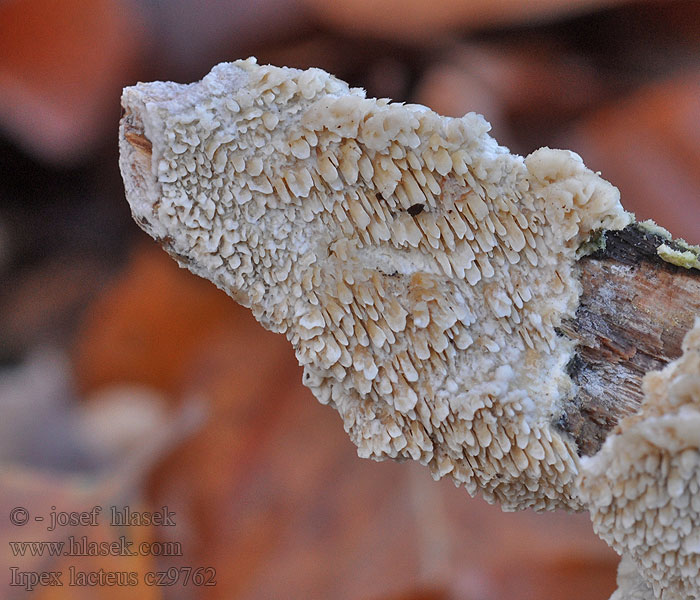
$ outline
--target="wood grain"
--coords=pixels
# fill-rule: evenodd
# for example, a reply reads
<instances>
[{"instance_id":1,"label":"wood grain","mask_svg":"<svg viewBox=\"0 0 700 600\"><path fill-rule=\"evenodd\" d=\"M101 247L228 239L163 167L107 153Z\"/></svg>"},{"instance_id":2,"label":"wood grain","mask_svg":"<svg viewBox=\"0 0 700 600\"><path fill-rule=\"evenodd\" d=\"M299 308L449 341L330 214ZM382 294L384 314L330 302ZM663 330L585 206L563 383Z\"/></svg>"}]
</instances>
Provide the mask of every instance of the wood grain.
<instances>
[{"instance_id":1,"label":"wood grain","mask_svg":"<svg viewBox=\"0 0 700 600\"><path fill-rule=\"evenodd\" d=\"M621 231L605 233L605 247L579 261L583 291L575 318L562 323L562 332L578 342L577 353L569 364L569 373L578 387L578 392L559 417L556 425L573 436L582 455L593 455L600 449L607 435L623 416L636 412L643 398L641 383L645 372L662 368L670 361L680 356L682 339L700 312L700 271L674 266L659 258L655 249L662 243L681 249L677 244L634 224Z\"/></svg>"}]
</instances>

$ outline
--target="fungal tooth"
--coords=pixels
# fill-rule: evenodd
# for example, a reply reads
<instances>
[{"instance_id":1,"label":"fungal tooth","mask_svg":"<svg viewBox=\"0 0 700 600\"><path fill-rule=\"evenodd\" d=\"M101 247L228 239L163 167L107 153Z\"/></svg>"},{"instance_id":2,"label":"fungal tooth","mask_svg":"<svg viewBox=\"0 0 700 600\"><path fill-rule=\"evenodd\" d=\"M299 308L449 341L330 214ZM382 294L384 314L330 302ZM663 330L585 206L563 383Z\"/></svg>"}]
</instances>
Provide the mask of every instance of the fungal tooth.
<instances>
[{"instance_id":1,"label":"fungal tooth","mask_svg":"<svg viewBox=\"0 0 700 600\"><path fill-rule=\"evenodd\" d=\"M524 251L525 255L529 262L533 267L537 267L539 263L538 257L536 253L533 249L529 247L525 247Z\"/></svg>"},{"instance_id":2,"label":"fungal tooth","mask_svg":"<svg viewBox=\"0 0 700 600\"><path fill-rule=\"evenodd\" d=\"M359 167L358 160L362 153L356 143L352 142L348 142L343 147L341 157L339 161L339 167L347 184L351 185L356 183L359 175Z\"/></svg>"},{"instance_id":3,"label":"fungal tooth","mask_svg":"<svg viewBox=\"0 0 700 600\"><path fill-rule=\"evenodd\" d=\"M493 213L489 216L491 220L494 225L494 229L495 233L503 239L509 234L507 230L501 221L501 216L497 213Z\"/></svg>"},{"instance_id":4,"label":"fungal tooth","mask_svg":"<svg viewBox=\"0 0 700 600\"><path fill-rule=\"evenodd\" d=\"M318 158L317 166L319 173L324 180L329 183L333 183L338 177L338 173L336 168L334 164L332 163L331 158L328 154L323 154Z\"/></svg>"},{"instance_id":5,"label":"fungal tooth","mask_svg":"<svg viewBox=\"0 0 700 600\"><path fill-rule=\"evenodd\" d=\"M397 219L392 226L391 232L392 236L392 240L397 248L403 247L406 243L407 239L407 235L405 226L403 220Z\"/></svg>"},{"instance_id":6,"label":"fungal tooth","mask_svg":"<svg viewBox=\"0 0 700 600\"><path fill-rule=\"evenodd\" d=\"M479 269L476 264L472 263L470 267L465 270L465 276L470 285L475 285L480 281L481 277L481 273Z\"/></svg>"},{"instance_id":7,"label":"fungal tooth","mask_svg":"<svg viewBox=\"0 0 700 600\"><path fill-rule=\"evenodd\" d=\"M468 228L463 220L456 211L449 210L445 216L450 225L455 233L458 239L463 240L468 230Z\"/></svg>"},{"instance_id":8,"label":"fungal tooth","mask_svg":"<svg viewBox=\"0 0 700 600\"><path fill-rule=\"evenodd\" d=\"M365 330L360 321L356 319L354 323L354 328L353 333L358 343L362 346L369 346L369 338Z\"/></svg>"},{"instance_id":9,"label":"fungal tooth","mask_svg":"<svg viewBox=\"0 0 700 600\"><path fill-rule=\"evenodd\" d=\"M403 352L399 354L398 353L397 357L400 370L406 381L411 382L416 382L419 378L418 373L410 359L406 353L407 352Z\"/></svg>"},{"instance_id":10,"label":"fungal tooth","mask_svg":"<svg viewBox=\"0 0 700 600\"><path fill-rule=\"evenodd\" d=\"M398 184L394 191L394 195L398 200L398 205L403 208L407 209L411 206L411 202L403 186Z\"/></svg>"},{"instance_id":11,"label":"fungal tooth","mask_svg":"<svg viewBox=\"0 0 700 600\"><path fill-rule=\"evenodd\" d=\"M443 176L448 174L452 168L452 159L449 154L445 148L440 148L435 155L435 168L438 173Z\"/></svg>"},{"instance_id":12,"label":"fungal tooth","mask_svg":"<svg viewBox=\"0 0 700 600\"><path fill-rule=\"evenodd\" d=\"M418 302L414 307L411 313L415 327L419 328L423 328L427 327L430 321L430 312L426 303L424 302Z\"/></svg>"},{"instance_id":13,"label":"fungal tooth","mask_svg":"<svg viewBox=\"0 0 700 600\"><path fill-rule=\"evenodd\" d=\"M394 405L396 409L400 413L406 414L414 408L418 399L417 395L413 389L408 385L404 383L403 385L399 386L395 393L394 400Z\"/></svg>"},{"instance_id":14,"label":"fungal tooth","mask_svg":"<svg viewBox=\"0 0 700 600\"><path fill-rule=\"evenodd\" d=\"M566 401L570 344L554 334L554 325L571 316L577 304L576 248L598 229L620 229L631 220L619 205L617 192L569 152L540 149L524 159L510 154L490 137L485 119L471 112L460 119L442 118L424 107L365 98L363 92L318 69L304 71L263 66L251 59L219 65L199 83L185 86L161 83L141 84L124 90L120 135L121 167L133 215L183 263L246 303L266 328L286 334L305 370L305 380L319 400L338 409L361 456L413 458L429 465L434 476L444 475L506 508L583 508L575 483L580 461L573 443L549 423ZM668 498L668 509L656 523L664 538L678 545L685 531L700 530L700 523L682 521L676 529L664 525L676 512L698 503L684 474L698 468L697 457L686 455L668 468L664 486L652 486L657 499ZM633 481L619 493L637 499ZM611 534L624 541L625 530Z\"/></svg>"},{"instance_id":15,"label":"fungal tooth","mask_svg":"<svg viewBox=\"0 0 700 600\"><path fill-rule=\"evenodd\" d=\"M285 205L291 203L291 198L284 179L281 176L272 183L273 187L280 199Z\"/></svg>"},{"instance_id":16,"label":"fungal tooth","mask_svg":"<svg viewBox=\"0 0 700 600\"><path fill-rule=\"evenodd\" d=\"M290 179L287 179L290 189L298 198L307 198L313 185L313 181L307 169L301 166L295 173L290 173L293 184L290 185ZM310 203L305 203L306 208L310 206Z\"/></svg>"},{"instance_id":17,"label":"fungal tooth","mask_svg":"<svg viewBox=\"0 0 700 600\"><path fill-rule=\"evenodd\" d=\"M421 360L425 360L429 359L431 355L431 351L428 342L427 338L424 336L419 336L414 339L413 346L413 350L417 359Z\"/></svg>"},{"instance_id":18,"label":"fungal tooth","mask_svg":"<svg viewBox=\"0 0 700 600\"><path fill-rule=\"evenodd\" d=\"M234 169L238 173L242 173L245 169L246 164L244 156L239 155L241 154L236 154L231 158L231 163ZM175 181L177 180L173 180L173 182Z\"/></svg>"},{"instance_id":19,"label":"fungal tooth","mask_svg":"<svg viewBox=\"0 0 700 600\"><path fill-rule=\"evenodd\" d=\"M384 332L376 323L372 321L367 321L367 331L374 346L380 349L384 344L387 338Z\"/></svg>"},{"instance_id":20,"label":"fungal tooth","mask_svg":"<svg viewBox=\"0 0 700 600\"><path fill-rule=\"evenodd\" d=\"M410 205L421 204L425 204L427 201L425 195L416 181L409 171L407 172L402 181L405 190L409 200Z\"/></svg>"},{"instance_id":21,"label":"fungal tooth","mask_svg":"<svg viewBox=\"0 0 700 600\"><path fill-rule=\"evenodd\" d=\"M483 221L488 215L488 207L484 201L477 194L470 192L465 197L465 201L476 221Z\"/></svg>"},{"instance_id":22,"label":"fungal tooth","mask_svg":"<svg viewBox=\"0 0 700 600\"><path fill-rule=\"evenodd\" d=\"M422 169L423 163L413 150L408 150L406 156L409 166L413 169L417 171Z\"/></svg>"},{"instance_id":23,"label":"fungal tooth","mask_svg":"<svg viewBox=\"0 0 700 600\"><path fill-rule=\"evenodd\" d=\"M311 147L316 147L318 144L318 138L316 133L312 130L306 130L303 132L303 136Z\"/></svg>"},{"instance_id":24,"label":"fungal tooth","mask_svg":"<svg viewBox=\"0 0 700 600\"><path fill-rule=\"evenodd\" d=\"M470 266L473 259L469 260L467 256L464 252L455 252L449 256L449 259L456 277L460 279L465 279L465 272Z\"/></svg>"},{"instance_id":25,"label":"fungal tooth","mask_svg":"<svg viewBox=\"0 0 700 600\"><path fill-rule=\"evenodd\" d=\"M523 213L519 210L514 211L514 217L519 227L524 230L528 228L528 223L527 219Z\"/></svg>"},{"instance_id":26,"label":"fungal tooth","mask_svg":"<svg viewBox=\"0 0 700 600\"><path fill-rule=\"evenodd\" d=\"M359 171L362 176L363 180L367 183L371 183L374 173L374 169L371 161L367 155L363 153L358 161L358 165Z\"/></svg>"},{"instance_id":27,"label":"fungal tooth","mask_svg":"<svg viewBox=\"0 0 700 600\"><path fill-rule=\"evenodd\" d=\"M458 150L452 154L451 158L452 162L452 167L455 173L459 175L465 175L468 171L468 156L466 152L462 150Z\"/></svg>"},{"instance_id":28,"label":"fungal tooth","mask_svg":"<svg viewBox=\"0 0 700 600\"><path fill-rule=\"evenodd\" d=\"M341 350L339 345L331 338L326 338L325 343L324 354L322 355L324 358L324 368L329 368L337 362L341 355Z\"/></svg>"},{"instance_id":29,"label":"fungal tooth","mask_svg":"<svg viewBox=\"0 0 700 600\"><path fill-rule=\"evenodd\" d=\"M336 296L341 303L345 305L350 305L353 300L353 296L351 291L349 287L342 281L338 281L336 287Z\"/></svg>"},{"instance_id":30,"label":"fungal tooth","mask_svg":"<svg viewBox=\"0 0 700 600\"><path fill-rule=\"evenodd\" d=\"M421 188L424 194L426 193L427 179L425 175L420 168L416 169L412 168L411 174L415 179L418 184ZM426 197L427 199L427 194Z\"/></svg>"},{"instance_id":31,"label":"fungal tooth","mask_svg":"<svg viewBox=\"0 0 700 600\"><path fill-rule=\"evenodd\" d=\"M423 239L423 243L427 242L427 245L436 250L441 248L440 240L431 236L426 235ZM440 255L436 255L436 260L438 259Z\"/></svg>"},{"instance_id":32,"label":"fungal tooth","mask_svg":"<svg viewBox=\"0 0 700 600\"><path fill-rule=\"evenodd\" d=\"M394 142L390 148L390 155L393 159L398 160L405 158L405 149L398 144Z\"/></svg>"},{"instance_id":33,"label":"fungal tooth","mask_svg":"<svg viewBox=\"0 0 700 600\"><path fill-rule=\"evenodd\" d=\"M331 300L328 300L325 305L326 310L333 323L336 327L339 325L341 318L345 315L345 311L337 304Z\"/></svg>"},{"instance_id":34,"label":"fungal tooth","mask_svg":"<svg viewBox=\"0 0 700 600\"><path fill-rule=\"evenodd\" d=\"M511 265L517 264L519 262L520 258L519 254L511 249L506 247L502 247L502 250L506 258Z\"/></svg>"},{"instance_id":35,"label":"fungal tooth","mask_svg":"<svg viewBox=\"0 0 700 600\"><path fill-rule=\"evenodd\" d=\"M403 222L404 227L406 232L406 240L412 247L417 248L420 242L423 237L423 234L420 229L411 218Z\"/></svg>"},{"instance_id":36,"label":"fungal tooth","mask_svg":"<svg viewBox=\"0 0 700 600\"><path fill-rule=\"evenodd\" d=\"M519 333L527 347L534 349L535 347L534 343L527 329L523 328L519 328Z\"/></svg>"},{"instance_id":37,"label":"fungal tooth","mask_svg":"<svg viewBox=\"0 0 700 600\"><path fill-rule=\"evenodd\" d=\"M366 315L371 321L367 321L367 323L372 322L376 322L379 318L379 314L375 308L375 307L371 305L364 306Z\"/></svg>"},{"instance_id":38,"label":"fungal tooth","mask_svg":"<svg viewBox=\"0 0 700 600\"><path fill-rule=\"evenodd\" d=\"M517 292L520 296L522 298L523 302L529 302L532 298L532 294L530 288L527 286L522 286L518 287Z\"/></svg>"},{"instance_id":39,"label":"fungal tooth","mask_svg":"<svg viewBox=\"0 0 700 600\"><path fill-rule=\"evenodd\" d=\"M423 230L427 235L436 239L440 239L441 235L440 229L434 219L430 218L420 219L420 224Z\"/></svg>"},{"instance_id":40,"label":"fungal tooth","mask_svg":"<svg viewBox=\"0 0 700 600\"><path fill-rule=\"evenodd\" d=\"M386 197L390 196L394 191L401 178L401 171L396 166L390 157L384 156L380 156L378 160L373 164L374 170L374 176L373 180L376 185L378 190Z\"/></svg>"},{"instance_id":41,"label":"fungal tooth","mask_svg":"<svg viewBox=\"0 0 700 600\"><path fill-rule=\"evenodd\" d=\"M487 256L483 254L479 254L476 258L476 262L477 262L480 268L481 273L483 277L489 279L494 276L495 272Z\"/></svg>"},{"instance_id":42,"label":"fungal tooth","mask_svg":"<svg viewBox=\"0 0 700 600\"><path fill-rule=\"evenodd\" d=\"M365 305L371 305L375 302L371 294L369 286L366 284L360 284L357 288L357 296L360 301Z\"/></svg>"},{"instance_id":43,"label":"fungal tooth","mask_svg":"<svg viewBox=\"0 0 700 600\"><path fill-rule=\"evenodd\" d=\"M456 247L455 242L454 235L447 221L443 218L438 220L436 224L439 229L440 237L449 251L453 252Z\"/></svg>"},{"instance_id":44,"label":"fungal tooth","mask_svg":"<svg viewBox=\"0 0 700 600\"><path fill-rule=\"evenodd\" d=\"M359 228L366 228L370 224L371 220L369 216L365 211L359 202L355 200L349 200L349 210L351 217L355 223Z\"/></svg>"},{"instance_id":45,"label":"fungal tooth","mask_svg":"<svg viewBox=\"0 0 700 600\"><path fill-rule=\"evenodd\" d=\"M453 274L452 267L449 257L445 253L441 253L435 256L436 260L441 267L447 277L452 277ZM435 238L429 238L432 240Z\"/></svg>"},{"instance_id":46,"label":"fungal tooth","mask_svg":"<svg viewBox=\"0 0 700 600\"><path fill-rule=\"evenodd\" d=\"M426 181L427 185L430 192L435 195L440 195L442 190L439 184L435 178L429 170L424 170L422 171Z\"/></svg>"},{"instance_id":47,"label":"fungal tooth","mask_svg":"<svg viewBox=\"0 0 700 600\"><path fill-rule=\"evenodd\" d=\"M307 159L310 155L310 147L307 141L303 138L299 138L290 144L292 155L299 159Z\"/></svg>"},{"instance_id":48,"label":"fungal tooth","mask_svg":"<svg viewBox=\"0 0 700 600\"><path fill-rule=\"evenodd\" d=\"M338 203L333 206L333 215L338 223L342 224L343 222L347 220L347 215L346 217L345 209L342 205Z\"/></svg>"},{"instance_id":49,"label":"fungal tooth","mask_svg":"<svg viewBox=\"0 0 700 600\"><path fill-rule=\"evenodd\" d=\"M369 225L369 228L376 242L388 241L391 237L391 232L387 225L382 221L373 220Z\"/></svg>"},{"instance_id":50,"label":"fungal tooth","mask_svg":"<svg viewBox=\"0 0 700 600\"><path fill-rule=\"evenodd\" d=\"M300 319L299 324L303 327L310 329L320 327L324 327L326 324L322 314L320 310L317 308L306 314Z\"/></svg>"},{"instance_id":51,"label":"fungal tooth","mask_svg":"<svg viewBox=\"0 0 700 600\"><path fill-rule=\"evenodd\" d=\"M384 316L391 330L396 333L402 332L405 328L406 324L406 317L408 316L408 312L402 307L396 299L392 298L388 302Z\"/></svg>"}]
</instances>

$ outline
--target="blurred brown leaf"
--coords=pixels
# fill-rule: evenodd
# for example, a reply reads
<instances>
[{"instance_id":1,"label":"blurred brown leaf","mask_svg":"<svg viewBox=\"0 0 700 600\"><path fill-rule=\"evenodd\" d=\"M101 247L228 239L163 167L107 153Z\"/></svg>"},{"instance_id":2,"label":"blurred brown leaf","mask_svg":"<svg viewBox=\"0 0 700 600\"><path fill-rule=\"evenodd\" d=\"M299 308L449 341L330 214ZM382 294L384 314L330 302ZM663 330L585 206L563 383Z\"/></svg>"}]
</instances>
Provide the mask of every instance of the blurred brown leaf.
<instances>
[{"instance_id":1,"label":"blurred brown leaf","mask_svg":"<svg viewBox=\"0 0 700 600\"><path fill-rule=\"evenodd\" d=\"M623 205L629 210L635 212L638 220L653 219L677 237L682 237L692 244L700 242L700 123L700 70L686 72L668 80L649 85L629 97L600 110L582 123L562 139L562 144L577 150L590 168L601 171L603 176L615 184L621 191Z\"/></svg>"},{"instance_id":2,"label":"blurred brown leaf","mask_svg":"<svg viewBox=\"0 0 700 600\"><path fill-rule=\"evenodd\" d=\"M445 0L437 2L425 2L421 0L347 0L343 2L328 2L324 0L304 0L321 21L346 31L415 41L429 39L435 36L448 35L452 32L511 24L536 23L567 15L590 11L601 6L620 4L630 0L572 0L565 2L558 0L541 0L537 2L523 2L519 0Z\"/></svg>"},{"instance_id":3,"label":"blurred brown leaf","mask_svg":"<svg viewBox=\"0 0 700 600\"><path fill-rule=\"evenodd\" d=\"M257 331L257 325L251 316L215 287L183 270L155 244L142 246L136 250L130 263L112 285L107 287L87 313L77 339L74 360L77 383L82 391L88 392L109 384L127 382L145 384L175 396L180 392L188 366L222 329Z\"/></svg>"},{"instance_id":4,"label":"blurred brown leaf","mask_svg":"<svg viewBox=\"0 0 700 600\"><path fill-rule=\"evenodd\" d=\"M58 163L67 163L89 154L103 134L116 126L120 88L132 70L140 49L141 25L127 3L117 0L13 0L0 3L0 125L23 147L42 159Z\"/></svg>"}]
</instances>

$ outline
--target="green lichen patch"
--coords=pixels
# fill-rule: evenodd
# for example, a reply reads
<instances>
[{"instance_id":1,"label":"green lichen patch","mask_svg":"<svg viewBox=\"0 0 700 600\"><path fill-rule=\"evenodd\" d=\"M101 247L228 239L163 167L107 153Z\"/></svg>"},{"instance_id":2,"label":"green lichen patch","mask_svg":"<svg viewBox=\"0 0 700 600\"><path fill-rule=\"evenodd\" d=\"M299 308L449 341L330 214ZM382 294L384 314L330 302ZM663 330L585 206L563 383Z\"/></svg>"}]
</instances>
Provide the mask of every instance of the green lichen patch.
<instances>
[{"instance_id":1,"label":"green lichen patch","mask_svg":"<svg viewBox=\"0 0 700 600\"><path fill-rule=\"evenodd\" d=\"M576 253L576 259L594 254L597 252L605 252L607 242L606 237L606 230L597 230L592 233L590 237L579 246Z\"/></svg>"},{"instance_id":2,"label":"green lichen patch","mask_svg":"<svg viewBox=\"0 0 700 600\"><path fill-rule=\"evenodd\" d=\"M691 247L687 250L683 251L672 248L663 242L657 249L657 255L663 260L669 263L688 269L700 269L700 253Z\"/></svg>"}]
</instances>

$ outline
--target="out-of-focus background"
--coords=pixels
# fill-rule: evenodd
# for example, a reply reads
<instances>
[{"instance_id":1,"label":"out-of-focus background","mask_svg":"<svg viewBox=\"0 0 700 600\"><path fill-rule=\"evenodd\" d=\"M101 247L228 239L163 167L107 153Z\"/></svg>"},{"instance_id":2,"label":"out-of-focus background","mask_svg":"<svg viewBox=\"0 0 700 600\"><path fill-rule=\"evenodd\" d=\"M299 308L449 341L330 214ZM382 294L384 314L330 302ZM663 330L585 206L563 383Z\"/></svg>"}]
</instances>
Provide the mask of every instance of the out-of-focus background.
<instances>
[{"instance_id":1,"label":"out-of-focus background","mask_svg":"<svg viewBox=\"0 0 700 600\"><path fill-rule=\"evenodd\" d=\"M689 242L700 242L700 3L687 1L553 0L256 0L0 0L0 558L0 599L138 599L539 600L605 600L613 591L617 558L592 532L587 515L504 513L444 481L435 483L419 465L360 461L335 412L319 405L305 388L286 340L263 331L248 314L211 285L178 268L131 220L116 166L120 87L142 80L192 81L201 78L217 62L256 55L261 63L326 69L373 95L420 103L453 117L472 110L485 114L500 142L523 155L542 145L571 148L621 189L624 205L641 219L652 218ZM131 540L136 556L70 556L21 542L66 542L70 537L90 543ZM110 509L167 513L174 525L110 524ZM63 588L32 579L47 571L62 571ZM69 515L96 507L104 507L97 518L79 523ZM200 576L184 581L187 567ZM93 554L85 544L72 553Z\"/></svg>"}]
</instances>

